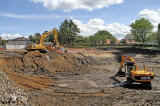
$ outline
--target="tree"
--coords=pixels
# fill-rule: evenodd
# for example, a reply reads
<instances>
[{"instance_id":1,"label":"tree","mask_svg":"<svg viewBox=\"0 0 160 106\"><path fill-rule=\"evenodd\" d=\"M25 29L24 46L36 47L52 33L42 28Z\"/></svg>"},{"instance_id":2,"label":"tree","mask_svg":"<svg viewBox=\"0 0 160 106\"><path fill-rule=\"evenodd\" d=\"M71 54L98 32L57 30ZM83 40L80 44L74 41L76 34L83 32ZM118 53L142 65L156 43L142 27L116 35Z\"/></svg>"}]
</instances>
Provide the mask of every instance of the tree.
<instances>
[{"instance_id":1,"label":"tree","mask_svg":"<svg viewBox=\"0 0 160 106\"><path fill-rule=\"evenodd\" d=\"M110 43L113 44L116 42L116 39L112 34L105 30L102 30L98 31L93 35L85 38L85 42L86 42L91 45L102 45L106 44L106 40L109 39L110 39Z\"/></svg>"},{"instance_id":2,"label":"tree","mask_svg":"<svg viewBox=\"0 0 160 106\"><path fill-rule=\"evenodd\" d=\"M85 42L85 38L82 36L76 36L75 43L78 45L83 45Z\"/></svg>"},{"instance_id":3,"label":"tree","mask_svg":"<svg viewBox=\"0 0 160 106\"><path fill-rule=\"evenodd\" d=\"M29 35L29 39L34 42L34 43L39 42L41 35L40 33L35 33L35 35Z\"/></svg>"},{"instance_id":4,"label":"tree","mask_svg":"<svg viewBox=\"0 0 160 106\"><path fill-rule=\"evenodd\" d=\"M129 33L125 35L125 39L126 39L131 43L133 39L133 36Z\"/></svg>"},{"instance_id":5,"label":"tree","mask_svg":"<svg viewBox=\"0 0 160 106\"><path fill-rule=\"evenodd\" d=\"M119 42L122 43L123 45L127 45L125 44L127 43L125 39L123 39Z\"/></svg>"},{"instance_id":6,"label":"tree","mask_svg":"<svg viewBox=\"0 0 160 106\"><path fill-rule=\"evenodd\" d=\"M113 44L116 42L116 38L109 32L105 30L102 30L98 31L96 34L95 32L95 37L97 41L98 42L96 43L101 45L102 44L106 44L106 40L109 39L110 39L110 43Z\"/></svg>"},{"instance_id":7,"label":"tree","mask_svg":"<svg viewBox=\"0 0 160 106\"><path fill-rule=\"evenodd\" d=\"M1 45L4 45L8 42L6 40L1 40Z\"/></svg>"},{"instance_id":8,"label":"tree","mask_svg":"<svg viewBox=\"0 0 160 106\"><path fill-rule=\"evenodd\" d=\"M160 31L160 22L158 25L158 31Z\"/></svg>"},{"instance_id":9,"label":"tree","mask_svg":"<svg viewBox=\"0 0 160 106\"><path fill-rule=\"evenodd\" d=\"M35 33L36 38L37 37L42 35L38 32L39 33Z\"/></svg>"},{"instance_id":10,"label":"tree","mask_svg":"<svg viewBox=\"0 0 160 106\"><path fill-rule=\"evenodd\" d=\"M149 35L146 41L148 43L157 43L157 32L153 32L150 34Z\"/></svg>"},{"instance_id":11,"label":"tree","mask_svg":"<svg viewBox=\"0 0 160 106\"><path fill-rule=\"evenodd\" d=\"M160 44L160 22L158 25L157 38L157 43Z\"/></svg>"},{"instance_id":12,"label":"tree","mask_svg":"<svg viewBox=\"0 0 160 106\"><path fill-rule=\"evenodd\" d=\"M137 20L130 25L131 29L131 33L135 41L140 42L142 42L144 44L148 36L151 32L153 28L153 26L149 20L144 18L140 18L142 19Z\"/></svg>"},{"instance_id":13,"label":"tree","mask_svg":"<svg viewBox=\"0 0 160 106\"><path fill-rule=\"evenodd\" d=\"M65 19L63 23L62 23L60 27L59 34L60 43L65 44L70 44L75 41L75 37L79 35L77 34L80 33L80 30L76 24L71 20L69 20Z\"/></svg>"}]
</instances>

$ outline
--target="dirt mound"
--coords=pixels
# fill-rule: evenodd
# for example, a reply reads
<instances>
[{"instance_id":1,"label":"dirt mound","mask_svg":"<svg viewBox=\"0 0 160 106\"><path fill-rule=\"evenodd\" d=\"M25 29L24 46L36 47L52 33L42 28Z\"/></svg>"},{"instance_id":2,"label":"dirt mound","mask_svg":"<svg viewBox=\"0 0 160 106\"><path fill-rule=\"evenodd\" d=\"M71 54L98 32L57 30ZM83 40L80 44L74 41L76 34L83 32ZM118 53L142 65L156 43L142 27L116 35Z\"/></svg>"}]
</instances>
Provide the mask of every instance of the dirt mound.
<instances>
[{"instance_id":1,"label":"dirt mound","mask_svg":"<svg viewBox=\"0 0 160 106\"><path fill-rule=\"evenodd\" d=\"M11 79L21 87L30 90L42 90L48 86L50 86L51 82L52 82L50 78L46 76L53 76L55 72L74 71L81 67L79 67L77 62L77 58L72 55L73 54L67 53L57 53L53 52L45 53L41 53L38 51L32 51L20 56L16 56L4 57L0 59L0 69L7 73L8 77Z\"/></svg>"},{"instance_id":2,"label":"dirt mound","mask_svg":"<svg viewBox=\"0 0 160 106\"><path fill-rule=\"evenodd\" d=\"M2 58L0 62L0 65L2 69L7 68L15 72L22 73L28 73L38 75L50 75L52 73L57 72L70 71L75 70L78 66L76 58L71 54L67 53L62 53L60 54L52 52L48 53L41 53L37 51L31 51L33 52L28 52L28 53L22 56L16 56L12 57Z\"/></svg>"}]
</instances>

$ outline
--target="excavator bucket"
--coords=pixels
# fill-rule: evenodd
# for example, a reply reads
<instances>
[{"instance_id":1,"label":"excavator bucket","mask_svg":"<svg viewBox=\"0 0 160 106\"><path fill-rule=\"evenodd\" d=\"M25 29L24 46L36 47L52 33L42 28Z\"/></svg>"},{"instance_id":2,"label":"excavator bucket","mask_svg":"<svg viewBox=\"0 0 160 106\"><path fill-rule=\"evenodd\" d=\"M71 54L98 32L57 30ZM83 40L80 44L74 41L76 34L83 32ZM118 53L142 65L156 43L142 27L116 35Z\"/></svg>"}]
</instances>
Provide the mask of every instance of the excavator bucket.
<instances>
[{"instance_id":1,"label":"excavator bucket","mask_svg":"<svg viewBox=\"0 0 160 106\"><path fill-rule=\"evenodd\" d=\"M121 77L125 77L126 73L124 72L120 69L119 70L116 74L115 76Z\"/></svg>"}]
</instances>

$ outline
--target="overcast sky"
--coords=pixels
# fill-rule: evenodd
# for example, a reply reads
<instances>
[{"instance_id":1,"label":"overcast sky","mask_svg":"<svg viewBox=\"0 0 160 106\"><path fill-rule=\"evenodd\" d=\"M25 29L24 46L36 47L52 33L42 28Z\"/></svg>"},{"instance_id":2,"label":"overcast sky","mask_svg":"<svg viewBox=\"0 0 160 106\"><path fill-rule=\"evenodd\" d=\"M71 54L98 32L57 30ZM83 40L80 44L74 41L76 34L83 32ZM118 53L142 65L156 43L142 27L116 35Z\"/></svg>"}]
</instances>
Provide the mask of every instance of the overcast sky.
<instances>
[{"instance_id":1,"label":"overcast sky","mask_svg":"<svg viewBox=\"0 0 160 106\"><path fill-rule=\"evenodd\" d=\"M60 24L66 19L71 19L77 24L81 31L81 35L89 36L93 34L99 30L107 30L114 35L119 39L122 39L126 33L129 33L130 29L129 25L137 19L144 17L149 19L155 27L154 30L156 30L159 22L160 24L160 0L0 0L0 36L6 39L10 39L23 36L26 37L37 32L43 33L45 30L50 30L55 27L59 28Z\"/></svg>"}]
</instances>

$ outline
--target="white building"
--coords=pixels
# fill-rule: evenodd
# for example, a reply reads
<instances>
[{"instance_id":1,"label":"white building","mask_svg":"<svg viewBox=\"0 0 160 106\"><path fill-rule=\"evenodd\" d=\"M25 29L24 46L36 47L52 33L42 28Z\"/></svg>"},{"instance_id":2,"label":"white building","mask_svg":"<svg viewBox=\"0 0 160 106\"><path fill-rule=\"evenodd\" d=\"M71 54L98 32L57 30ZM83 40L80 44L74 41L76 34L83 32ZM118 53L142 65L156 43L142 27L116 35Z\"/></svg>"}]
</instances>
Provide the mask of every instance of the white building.
<instances>
[{"instance_id":1,"label":"white building","mask_svg":"<svg viewBox=\"0 0 160 106\"><path fill-rule=\"evenodd\" d=\"M19 49L25 49L27 44L31 44L33 42L28 39L23 37L19 37L21 38L18 38L11 40L8 41L5 46L6 50Z\"/></svg>"}]
</instances>

